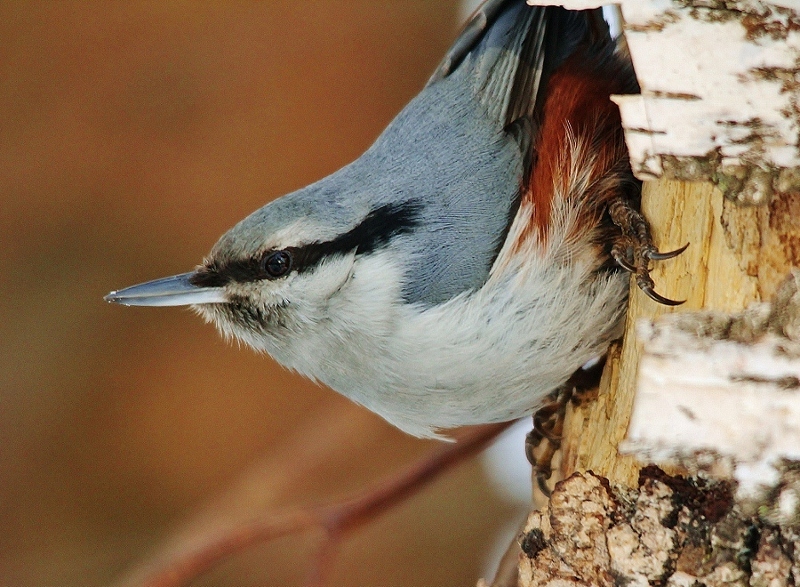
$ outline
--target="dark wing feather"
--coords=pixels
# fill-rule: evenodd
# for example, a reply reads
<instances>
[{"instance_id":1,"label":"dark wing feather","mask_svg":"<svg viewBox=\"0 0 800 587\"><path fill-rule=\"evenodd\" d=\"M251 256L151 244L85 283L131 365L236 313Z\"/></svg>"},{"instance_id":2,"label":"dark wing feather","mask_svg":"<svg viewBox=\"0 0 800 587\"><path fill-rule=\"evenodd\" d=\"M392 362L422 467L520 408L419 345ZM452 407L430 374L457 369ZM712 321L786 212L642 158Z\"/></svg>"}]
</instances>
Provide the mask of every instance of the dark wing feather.
<instances>
[{"instance_id":1,"label":"dark wing feather","mask_svg":"<svg viewBox=\"0 0 800 587\"><path fill-rule=\"evenodd\" d=\"M475 11L464 26L461 32L435 71L428 83L430 84L449 75L454 70L481 39L486 30L495 20L499 12L509 0L487 0Z\"/></svg>"},{"instance_id":2,"label":"dark wing feather","mask_svg":"<svg viewBox=\"0 0 800 587\"><path fill-rule=\"evenodd\" d=\"M548 76L584 42L592 44L612 42L600 9L573 11L555 6L527 6L524 0L487 0L472 16L428 83L432 84L452 74L472 52L474 59L472 67L476 68L476 88L482 102L486 103L490 112L497 115L502 126L508 127L522 120L531 121L535 129L537 116L542 107Z\"/></svg>"}]
</instances>

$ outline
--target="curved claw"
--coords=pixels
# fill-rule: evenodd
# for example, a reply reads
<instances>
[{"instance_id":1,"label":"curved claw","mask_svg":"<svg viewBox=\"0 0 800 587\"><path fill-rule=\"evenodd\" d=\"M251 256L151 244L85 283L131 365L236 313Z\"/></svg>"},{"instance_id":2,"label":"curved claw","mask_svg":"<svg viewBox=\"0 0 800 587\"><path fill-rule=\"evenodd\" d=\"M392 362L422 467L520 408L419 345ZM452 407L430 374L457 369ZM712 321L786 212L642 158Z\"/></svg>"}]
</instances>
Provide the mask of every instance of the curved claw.
<instances>
[{"instance_id":1,"label":"curved claw","mask_svg":"<svg viewBox=\"0 0 800 587\"><path fill-rule=\"evenodd\" d=\"M536 465L537 459L533 451L538 444L539 440L532 437L532 433L528 433L526 437L525 446L525 454L529 464L535 467Z\"/></svg>"},{"instance_id":2,"label":"curved claw","mask_svg":"<svg viewBox=\"0 0 800 587\"><path fill-rule=\"evenodd\" d=\"M544 495L545 497L550 498L551 496L551 492L549 488L546 483L549 478L549 473L546 478L543 474L537 473L537 484L540 490Z\"/></svg>"},{"instance_id":3,"label":"curved claw","mask_svg":"<svg viewBox=\"0 0 800 587\"><path fill-rule=\"evenodd\" d=\"M688 247L690 243L686 243L684 246L672 251L663 253L657 252L650 253L647 255L650 260L657 261L661 261L671 259L678 256L685 251Z\"/></svg>"},{"instance_id":4,"label":"curved claw","mask_svg":"<svg viewBox=\"0 0 800 587\"><path fill-rule=\"evenodd\" d=\"M533 442L537 436L539 439L536 443L541 442L542 439L546 439L553 442L559 442L562 440L562 436L553 432L552 430L552 426L547 426L546 422L556 413L555 409L550 415L543 416L538 413L534 414L534 429L528 434L528 438Z\"/></svg>"},{"instance_id":5,"label":"curved claw","mask_svg":"<svg viewBox=\"0 0 800 587\"><path fill-rule=\"evenodd\" d=\"M563 439L563 435L559 434L555 434L551 431L545 429L541 429L537 431L542 437L542 438L555 443L560 443Z\"/></svg>"},{"instance_id":6,"label":"curved claw","mask_svg":"<svg viewBox=\"0 0 800 587\"><path fill-rule=\"evenodd\" d=\"M652 287L645 285L639 284L639 288L649 297L653 300L664 305L669 306L675 306L683 304L687 300L678 301L667 298L657 293Z\"/></svg>"},{"instance_id":7,"label":"curved claw","mask_svg":"<svg viewBox=\"0 0 800 587\"><path fill-rule=\"evenodd\" d=\"M533 415L534 425L542 426L546 421L558 412L561 407L561 405L555 400L538 409Z\"/></svg>"},{"instance_id":8,"label":"curved claw","mask_svg":"<svg viewBox=\"0 0 800 587\"><path fill-rule=\"evenodd\" d=\"M632 264L624 257L621 255L618 256L616 255L613 257L617 264L625 270L631 273L637 273L637 268Z\"/></svg>"}]
</instances>

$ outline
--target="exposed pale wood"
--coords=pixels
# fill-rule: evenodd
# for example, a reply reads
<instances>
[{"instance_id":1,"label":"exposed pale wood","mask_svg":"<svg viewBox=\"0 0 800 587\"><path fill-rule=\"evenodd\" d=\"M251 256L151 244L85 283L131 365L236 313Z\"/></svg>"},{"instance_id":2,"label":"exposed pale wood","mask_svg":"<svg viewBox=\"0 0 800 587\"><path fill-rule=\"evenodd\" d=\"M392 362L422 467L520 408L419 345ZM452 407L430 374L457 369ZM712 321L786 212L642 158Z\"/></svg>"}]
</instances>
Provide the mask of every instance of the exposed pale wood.
<instances>
[{"instance_id":1,"label":"exposed pale wood","mask_svg":"<svg viewBox=\"0 0 800 587\"><path fill-rule=\"evenodd\" d=\"M724 199L721 192L710 184L659 180L645 184L642 207L653 228L655 241L661 250L670 250L690 241L691 247L679 258L657 264L652 273L659 292L668 297L687 300L685 305L672 309L653 303L633 286L624 342L611 351L597 400L567 411L559 473L570 482L558 485L551 500L531 514L521 540L526 554L520 557L520 586L555 584L614 585L621 576L637 584L671 575L668 585L720 585L720 577L728 577L735 584L783 585L786 576L800 577L800 537L791 524L774 529L788 520L796 522L800 477L793 469L784 472L782 489L768 501L737 502L740 507L731 509L734 487L723 482L716 487L668 477L653 467L644 470L644 486L637 487L642 465L630 456L620 456L616 450L627 432L634 395L634 385L641 350L633 331L638 320L668 313L709 309L737 313L751 303L770 299L792 265L800 265L800 198L779 193L767 206L744 208ZM678 526L625 527L614 516L603 518L606 506L620 503L653 504L655 515L634 515L632 520L665 521L665 513L676 504L701 503L683 499L698 495L693 487L711 492L697 511L682 507ZM746 559L727 557L727 551L740 553L755 513L762 540ZM573 495L573 490L594 478L573 474L590 470L610 481L610 485L601 480ZM719 516L719 529L697 530L710 523L709 513ZM678 562L676 567L659 566L665 553ZM685 473L675 467L663 467L669 473ZM603 551L603 545L616 545L620 548ZM605 493L615 493L617 497L609 501ZM604 526L603 519L615 521Z\"/></svg>"},{"instance_id":2,"label":"exposed pale wood","mask_svg":"<svg viewBox=\"0 0 800 587\"><path fill-rule=\"evenodd\" d=\"M627 430L633 398L635 375L640 350L633 335L634 324L641 318L653 318L666 312L692 310L706 307L729 310L740 310L745 304L759 299L757 280L746 273L727 244L721 220L723 205L722 194L710 184L660 180L645 183L642 208L651 223L656 243L661 250L668 251L690 242L690 247L678 258L656 264L652 273L659 292L670 298L687 300L683 306L673 309L654 303L633 285L624 340L620 348L614 348L604 374L598 399L582 407L569 409L560 471L566 476L577 470L582 471L591 470L616 482L632 486L637 478L640 464L631 457L618 455L617 448ZM728 216L738 223L738 216L757 214L756 209L741 209L729 212ZM755 239L751 237L741 248L748 251Z\"/></svg>"},{"instance_id":3,"label":"exposed pale wood","mask_svg":"<svg viewBox=\"0 0 800 587\"><path fill-rule=\"evenodd\" d=\"M684 312L703 308L732 312L741 310L751 302L768 300L793 264L800 265L800 196L778 194L768 206L743 207L724 199L720 191L709 183L689 183L658 179L644 184L642 208L651 224L656 243L664 252L691 242L690 246L679 258L655 264L652 274L659 292L670 298L687 300L685 304L673 309L657 304L633 287L622 348L612 349L597 401L568 411L560 472L565 476L575 471L591 470L616 482L632 485L636 481L639 465L633 458L617 455L617 446L624 437L628 425L640 348L632 332L638 319L653 318L667 312Z\"/></svg>"},{"instance_id":4,"label":"exposed pale wood","mask_svg":"<svg viewBox=\"0 0 800 587\"><path fill-rule=\"evenodd\" d=\"M645 183L642 206L660 250L669 251L690 242L692 246L679 258L656 264L651 273L660 294L687 302L678 308L661 307L632 286L623 342L610 351L597 399L568 409L558 471L562 478L590 470L603 477L584 494L568 491L591 477L574 477L558 487L544 510L532 512L523 542L530 548L521 560L519 585L570 584L613 585L621 580L642 585L655 579L673 585L786 584L786 577L800 578L797 556L800 539L794 529L761 529L757 555L739 568L737 561L714 552L723 536L731 538L730 551L740 553L753 518L737 520L729 502L708 500L724 518L713 540L710 532L671 544L678 526L629 531L618 561L602 549L611 543L610 534L597 526L605 503L637 503L664 482L680 499L659 493L654 515L635 519L665 520L664 511L692 493L686 480L644 475L645 485L637 490L641 463L617 452L629 425L641 348L634 331L638 320L703 309L740 313L749 303L769 300L792 266L800 266L800 178L797 143L797 2L750 0L732 3L666 3L653 0L622 0L623 26L643 93L619 100L634 172L644 180L663 174L673 178L710 180L725 190L729 200L710 183L686 183L662 178ZM650 569L654 561L669 551L675 567ZM799 481L787 484L789 497L800 500ZM618 500L603 500L604 492L617 492ZM678 519L691 522L690 512L683 508ZM759 521L780 524L780 516L765 517ZM696 519L707 522L709 510L703 510ZM573 8L590 0L569 0ZM560 515L553 507L568 501ZM614 517L609 527L622 528ZM663 55L680 56L667 63ZM631 567L626 575L619 561ZM773 21L780 16L789 27ZM732 201L759 205L744 207ZM675 547L681 541L691 548ZM686 528L697 529L693 521Z\"/></svg>"}]
</instances>

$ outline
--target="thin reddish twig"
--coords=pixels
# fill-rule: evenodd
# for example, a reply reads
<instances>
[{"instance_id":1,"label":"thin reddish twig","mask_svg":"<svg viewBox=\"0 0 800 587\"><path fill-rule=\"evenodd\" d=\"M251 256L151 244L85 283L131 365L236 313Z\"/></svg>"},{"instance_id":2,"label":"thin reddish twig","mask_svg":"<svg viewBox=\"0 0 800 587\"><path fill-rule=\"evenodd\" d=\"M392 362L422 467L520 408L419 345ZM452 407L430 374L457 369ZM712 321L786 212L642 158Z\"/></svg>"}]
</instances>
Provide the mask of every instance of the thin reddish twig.
<instances>
[{"instance_id":1,"label":"thin reddish twig","mask_svg":"<svg viewBox=\"0 0 800 587\"><path fill-rule=\"evenodd\" d=\"M173 556L154 571L146 574L146 578L139 584L143 587L180 587L203 574L228 557L255 545L316 528L322 529L326 536L320 550L321 555L309 579L310 584L316 587L323 585L326 565L333 559L338 542L343 536L368 522L416 492L444 472L481 450L509 425L505 423L476 427L464 433L457 443L443 445L403 470L355 498L320 507L304 509L269 516L260 520L238 526L217 536L206 539L198 546ZM129 579L122 584L133 584Z\"/></svg>"}]
</instances>

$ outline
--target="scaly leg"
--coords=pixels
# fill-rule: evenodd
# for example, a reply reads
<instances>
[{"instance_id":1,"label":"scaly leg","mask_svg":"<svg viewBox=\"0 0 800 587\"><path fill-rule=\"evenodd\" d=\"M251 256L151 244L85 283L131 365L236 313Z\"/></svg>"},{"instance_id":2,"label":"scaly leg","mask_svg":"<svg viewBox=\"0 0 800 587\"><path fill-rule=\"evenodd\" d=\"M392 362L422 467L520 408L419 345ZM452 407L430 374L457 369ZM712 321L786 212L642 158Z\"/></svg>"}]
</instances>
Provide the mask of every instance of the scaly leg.
<instances>
[{"instance_id":1,"label":"scaly leg","mask_svg":"<svg viewBox=\"0 0 800 587\"><path fill-rule=\"evenodd\" d=\"M538 488L547 496L551 495L546 483L552 475L552 460L556 451L560 448L567 405L571 402L576 405L581 405L597 388L605 363L605 357L590 367L577 370L571 377L548 396L548 402L533 414L533 428L526 437L525 448L527 458L535 470Z\"/></svg>"}]
</instances>

